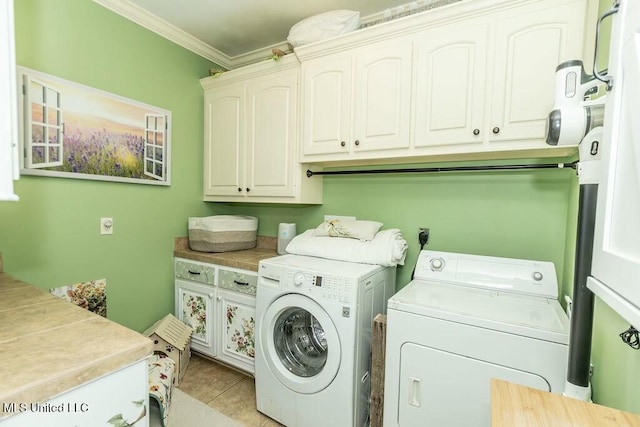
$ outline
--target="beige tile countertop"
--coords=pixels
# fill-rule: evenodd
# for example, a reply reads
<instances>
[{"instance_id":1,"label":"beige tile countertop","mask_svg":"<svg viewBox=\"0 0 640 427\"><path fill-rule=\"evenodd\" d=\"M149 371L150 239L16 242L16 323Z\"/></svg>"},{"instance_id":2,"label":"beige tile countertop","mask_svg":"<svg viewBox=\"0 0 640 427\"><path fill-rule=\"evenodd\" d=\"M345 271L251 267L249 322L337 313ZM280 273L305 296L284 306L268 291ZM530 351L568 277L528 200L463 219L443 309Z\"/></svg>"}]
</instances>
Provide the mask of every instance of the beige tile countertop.
<instances>
[{"instance_id":1,"label":"beige tile countertop","mask_svg":"<svg viewBox=\"0 0 640 427\"><path fill-rule=\"evenodd\" d=\"M152 354L152 342L141 334L50 294L40 289L0 272L0 379L0 417L3 412L3 403L33 403L46 401L75 387L129 365Z\"/></svg>"},{"instance_id":2,"label":"beige tile countertop","mask_svg":"<svg viewBox=\"0 0 640 427\"><path fill-rule=\"evenodd\" d=\"M188 259L202 262L252 271L258 271L258 265L260 260L277 256L277 238L265 236L258 236L256 247L252 249L218 253L199 252L189 249L188 237L181 237L175 238L174 247L174 256L180 258Z\"/></svg>"}]
</instances>

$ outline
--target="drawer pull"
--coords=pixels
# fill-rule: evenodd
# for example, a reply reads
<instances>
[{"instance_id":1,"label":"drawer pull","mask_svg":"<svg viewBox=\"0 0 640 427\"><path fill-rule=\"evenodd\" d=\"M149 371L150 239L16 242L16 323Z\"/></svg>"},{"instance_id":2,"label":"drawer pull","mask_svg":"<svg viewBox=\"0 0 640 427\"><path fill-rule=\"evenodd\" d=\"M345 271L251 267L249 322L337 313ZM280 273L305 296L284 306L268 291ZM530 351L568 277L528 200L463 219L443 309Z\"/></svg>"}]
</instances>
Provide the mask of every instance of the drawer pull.
<instances>
[{"instance_id":1,"label":"drawer pull","mask_svg":"<svg viewBox=\"0 0 640 427\"><path fill-rule=\"evenodd\" d=\"M188 269L188 273L194 275L199 275L202 273L200 272L196 272L189 270Z\"/></svg>"},{"instance_id":2,"label":"drawer pull","mask_svg":"<svg viewBox=\"0 0 640 427\"><path fill-rule=\"evenodd\" d=\"M234 283L238 285L244 286L248 286L249 284L249 282L243 281L241 281L234 279Z\"/></svg>"}]
</instances>

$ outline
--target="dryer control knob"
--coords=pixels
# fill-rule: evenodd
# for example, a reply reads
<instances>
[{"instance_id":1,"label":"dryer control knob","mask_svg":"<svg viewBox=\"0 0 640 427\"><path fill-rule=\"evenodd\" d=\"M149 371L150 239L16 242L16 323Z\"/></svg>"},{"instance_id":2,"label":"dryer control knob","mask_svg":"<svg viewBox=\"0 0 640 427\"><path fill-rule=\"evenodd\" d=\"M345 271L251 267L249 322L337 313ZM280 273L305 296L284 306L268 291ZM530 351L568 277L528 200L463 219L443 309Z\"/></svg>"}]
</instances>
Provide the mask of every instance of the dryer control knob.
<instances>
[{"instance_id":1,"label":"dryer control knob","mask_svg":"<svg viewBox=\"0 0 640 427\"><path fill-rule=\"evenodd\" d=\"M539 272L535 272L531 274L534 281L541 281L543 278L543 274Z\"/></svg>"},{"instance_id":2,"label":"dryer control knob","mask_svg":"<svg viewBox=\"0 0 640 427\"><path fill-rule=\"evenodd\" d=\"M444 266L444 260L441 258L435 258L430 261L430 263L431 269L434 271L441 271Z\"/></svg>"},{"instance_id":3,"label":"dryer control knob","mask_svg":"<svg viewBox=\"0 0 640 427\"><path fill-rule=\"evenodd\" d=\"M305 277L303 273L299 272L298 272L294 274L293 279L293 284L296 286L301 286L305 281Z\"/></svg>"}]
</instances>

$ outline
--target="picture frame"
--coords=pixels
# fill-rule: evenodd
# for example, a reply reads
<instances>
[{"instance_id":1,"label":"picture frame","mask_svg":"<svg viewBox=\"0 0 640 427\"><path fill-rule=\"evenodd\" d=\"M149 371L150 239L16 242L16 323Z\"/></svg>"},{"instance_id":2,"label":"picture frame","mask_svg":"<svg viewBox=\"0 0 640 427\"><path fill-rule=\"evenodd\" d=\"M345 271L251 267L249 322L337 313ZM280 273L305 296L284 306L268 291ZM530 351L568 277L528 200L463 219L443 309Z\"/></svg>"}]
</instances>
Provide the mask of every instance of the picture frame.
<instances>
[{"instance_id":1,"label":"picture frame","mask_svg":"<svg viewBox=\"0 0 640 427\"><path fill-rule=\"evenodd\" d=\"M19 109L19 129L21 148L20 171L21 175L32 175L170 186L171 182L171 111L23 67L18 67Z\"/></svg>"}]
</instances>

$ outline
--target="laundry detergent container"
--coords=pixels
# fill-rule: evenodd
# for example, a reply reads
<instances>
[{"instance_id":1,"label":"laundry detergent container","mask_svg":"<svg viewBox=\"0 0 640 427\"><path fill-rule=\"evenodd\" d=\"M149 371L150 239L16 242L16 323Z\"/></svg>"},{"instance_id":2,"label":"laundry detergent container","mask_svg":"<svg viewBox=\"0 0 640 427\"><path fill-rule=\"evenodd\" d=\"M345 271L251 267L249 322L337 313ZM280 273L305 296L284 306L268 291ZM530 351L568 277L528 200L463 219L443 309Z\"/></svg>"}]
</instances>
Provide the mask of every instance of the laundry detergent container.
<instances>
[{"instance_id":1,"label":"laundry detergent container","mask_svg":"<svg viewBox=\"0 0 640 427\"><path fill-rule=\"evenodd\" d=\"M216 215L207 217L188 217L189 239L189 245L191 250L204 252L224 252L242 250L256 247L258 219L250 216L224 215Z\"/></svg>"}]
</instances>

